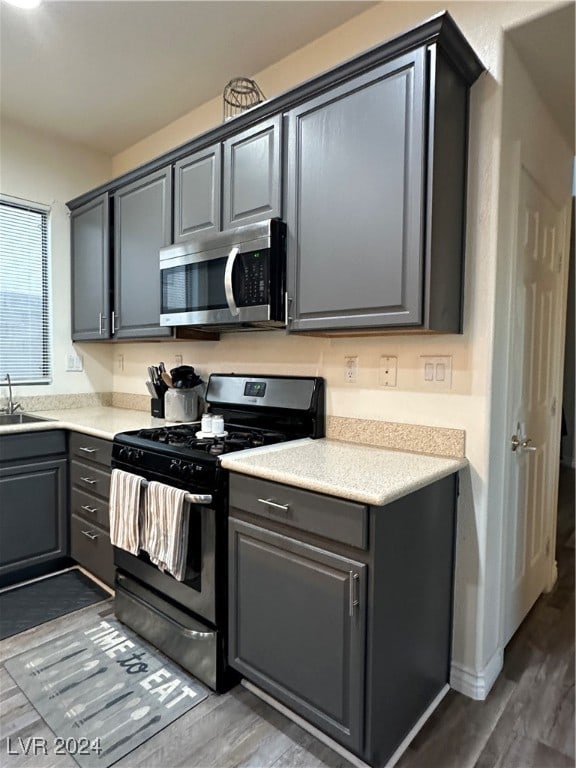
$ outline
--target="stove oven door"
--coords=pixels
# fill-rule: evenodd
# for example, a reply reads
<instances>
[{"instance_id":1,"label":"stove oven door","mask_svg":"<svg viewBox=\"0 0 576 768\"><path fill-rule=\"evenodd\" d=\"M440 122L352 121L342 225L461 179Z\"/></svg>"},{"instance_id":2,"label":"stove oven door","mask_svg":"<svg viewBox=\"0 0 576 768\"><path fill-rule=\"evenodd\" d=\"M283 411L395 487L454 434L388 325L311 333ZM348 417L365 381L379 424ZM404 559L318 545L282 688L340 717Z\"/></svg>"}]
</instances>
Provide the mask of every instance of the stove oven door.
<instances>
[{"instance_id":1,"label":"stove oven door","mask_svg":"<svg viewBox=\"0 0 576 768\"><path fill-rule=\"evenodd\" d=\"M169 601L178 608L194 614L201 620L217 625L218 616L216 575L216 510L212 507L189 504L189 530L187 546L187 566L184 581L179 581L169 574L162 571L151 562L147 554L142 551L137 557L115 546L114 550L114 560L117 570L137 580L159 596Z\"/></svg>"}]
</instances>

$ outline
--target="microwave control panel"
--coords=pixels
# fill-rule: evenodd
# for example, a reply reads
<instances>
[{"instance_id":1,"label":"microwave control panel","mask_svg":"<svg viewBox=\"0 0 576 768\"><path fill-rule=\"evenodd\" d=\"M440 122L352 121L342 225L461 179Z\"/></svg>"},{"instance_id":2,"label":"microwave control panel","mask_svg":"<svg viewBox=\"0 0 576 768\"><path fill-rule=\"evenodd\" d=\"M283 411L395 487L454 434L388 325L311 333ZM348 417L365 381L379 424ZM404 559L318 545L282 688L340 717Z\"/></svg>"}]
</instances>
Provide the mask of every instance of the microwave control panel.
<instances>
[{"instance_id":1,"label":"microwave control panel","mask_svg":"<svg viewBox=\"0 0 576 768\"><path fill-rule=\"evenodd\" d=\"M259 250L241 254L238 258L239 265L238 284L234 285L237 304L241 306L251 306L269 304L268 285L268 250Z\"/></svg>"}]
</instances>

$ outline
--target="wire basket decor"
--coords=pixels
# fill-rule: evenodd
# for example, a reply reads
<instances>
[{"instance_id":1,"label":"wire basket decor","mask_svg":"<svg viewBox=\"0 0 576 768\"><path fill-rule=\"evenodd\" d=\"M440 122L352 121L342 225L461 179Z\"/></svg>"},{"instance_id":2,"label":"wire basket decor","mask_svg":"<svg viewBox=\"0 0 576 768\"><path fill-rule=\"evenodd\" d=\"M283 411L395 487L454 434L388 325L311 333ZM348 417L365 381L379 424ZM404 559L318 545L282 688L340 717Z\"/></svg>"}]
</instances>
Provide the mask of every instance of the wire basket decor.
<instances>
[{"instance_id":1,"label":"wire basket decor","mask_svg":"<svg viewBox=\"0 0 576 768\"><path fill-rule=\"evenodd\" d=\"M251 79L242 77L232 78L224 88L223 97L223 115L224 121L228 120L240 114L250 108L265 101L264 95L255 81Z\"/></svg>"}]
</instances>

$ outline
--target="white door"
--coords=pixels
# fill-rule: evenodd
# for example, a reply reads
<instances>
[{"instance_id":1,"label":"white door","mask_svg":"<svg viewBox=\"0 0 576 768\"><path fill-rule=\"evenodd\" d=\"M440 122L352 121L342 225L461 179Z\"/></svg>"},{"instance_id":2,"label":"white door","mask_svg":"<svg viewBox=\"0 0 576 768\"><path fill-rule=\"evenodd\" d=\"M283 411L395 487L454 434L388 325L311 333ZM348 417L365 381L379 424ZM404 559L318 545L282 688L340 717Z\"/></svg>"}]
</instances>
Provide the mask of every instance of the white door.
<instances>
[{"instance_id":1,"label":"white door","mask_svg":"<svg viewBox=\"0 0 576 768\"><path fill-rule=\"evenodd\" d=\"M520 177L515 294L512 307L514 328L511 350L510 371L512 382L512 422L510 426L510 466L507 520L508 547L504 639L507 643L547 585L554 552L554 544L551 539L556 514L557 496L557 464L559 460L560 439L556 414L558 392L553 391L554 369L561 352L559 348L561 315L561 267L565 233L564 216L530 174L522 167Z\"/></svg>"}]
</instances>

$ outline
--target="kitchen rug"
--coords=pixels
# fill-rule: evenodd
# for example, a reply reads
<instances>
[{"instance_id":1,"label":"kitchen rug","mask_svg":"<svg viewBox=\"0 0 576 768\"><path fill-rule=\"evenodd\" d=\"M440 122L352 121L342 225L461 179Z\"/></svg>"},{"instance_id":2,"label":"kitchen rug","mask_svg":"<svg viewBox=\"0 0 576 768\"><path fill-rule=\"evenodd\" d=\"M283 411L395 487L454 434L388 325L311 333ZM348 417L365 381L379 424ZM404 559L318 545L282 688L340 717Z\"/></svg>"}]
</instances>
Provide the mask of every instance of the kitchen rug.
<instances>
[{"instance_id":1,"label":"kitchen rug","mask_svg":"<svg viewBox=\"0 0 576 768\"><path fill-rule=\"evenodd\" d=\"M0 640L111 597L112 596L77 568L0 592Z\"/></svg>"},{"instance_id":2,"label":"kitchen rug","mask_svg":"<svg viewBox=\"0 0 576 768\"><path fill-rule=\"evenodd\" d=\"M125 626L113 619L99 620L6 661L6 669L55 735L53 742L41 745L48 754L69 753L82 768L107 768L206 698L210 692ZM9 746L15 753L24 752L26 744L17 744L13 738Z\"/></svg>"}]
</instances>

